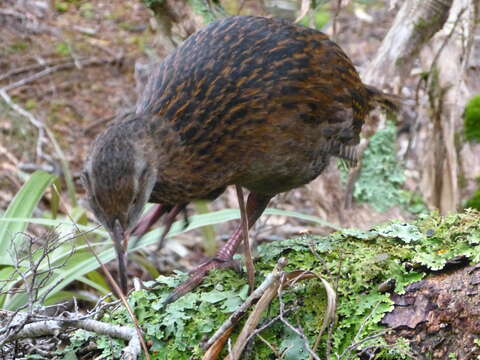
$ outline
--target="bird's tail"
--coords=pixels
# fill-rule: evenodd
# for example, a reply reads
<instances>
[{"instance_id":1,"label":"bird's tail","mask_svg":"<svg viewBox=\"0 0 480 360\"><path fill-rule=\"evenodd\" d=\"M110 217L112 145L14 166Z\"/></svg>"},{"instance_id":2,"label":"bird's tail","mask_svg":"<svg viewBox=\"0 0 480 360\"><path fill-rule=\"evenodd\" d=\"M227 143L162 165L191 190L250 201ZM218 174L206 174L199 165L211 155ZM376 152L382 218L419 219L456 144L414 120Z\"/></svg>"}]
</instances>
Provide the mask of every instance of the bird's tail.
<instances>
[{"instance_id":1,"label":"bird's tail","mask_svg":"<svg viewBox=\"0 0 480 360\"><path fill-rule=\"evenodd\" d=\"M370 100L370 104L372 107L379 106L393 112L397 112L401 105L402 101L402 97L392 94L386 93L372 86L366 85L365 86L369 95Z\"/></svg>"}]
</instances>

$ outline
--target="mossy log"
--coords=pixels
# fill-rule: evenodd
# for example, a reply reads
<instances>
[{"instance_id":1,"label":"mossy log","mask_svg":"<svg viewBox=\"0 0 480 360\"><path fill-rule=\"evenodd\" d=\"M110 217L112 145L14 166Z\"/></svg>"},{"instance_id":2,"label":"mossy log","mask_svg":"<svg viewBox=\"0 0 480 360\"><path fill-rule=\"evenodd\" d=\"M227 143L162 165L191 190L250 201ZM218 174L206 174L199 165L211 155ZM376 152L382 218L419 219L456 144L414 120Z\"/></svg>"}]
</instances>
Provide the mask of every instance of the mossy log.
<instances>
[{"instance_id":1,"label":"mossy log","mask_svg":"<svg viewBox=\"0 0 480 360\"><path fill-rule=\"evenodd\" d=\"M466 266L468 262L466 258L460 258L458 263L450 269L433 274L426 279L407 286L406 293L402 295L394 294L391 297L395 305L394 310L386 314L381 323L395 330L386 337L390 343L401 337L408 339L413 352L421 359L477 359L480 354L480 265Z\"/></svg>"},{"instance_id":2,"label":"mossy log","mask_svg":"<svg viewBox=\"0 0 480 360\"><path fill-rule=\"evenodd\" d=\"M413 224L391 223L368 231L348 230L322 237L305 234L293 239L266 244L259 247L256 261L258 286L272 270L280 257L288 258L285 273L307 270L317 274L330 283L337 293L336 321L318 337L327 303L325 288L318 278L300 281L282 291L270 304L257 327L266 326L263 330L253 337L244 352L243 359L309 359L306 343L323 359L476 359L480 354L480 266L474 264L480 263L480 212L468 212L447 217L425 216ZM160 278L146 285L148 289L133 292L128 299L144 331L152 359L202 359L205 352L202 346L237 307L246 300L248 289L246 276L229 270L212 271L200 287L165 308L163 302L170 290L186 278L185 274ZM78 330L68 349L78 349L95 342L97 355L102 351L105 358L112 358L124 345L120 342ZM103 320L123 325L132 323L124 309L106 316ZM230 342L232 348L249 314L248 310L232 332ZM219 359L224 359L228 354L228 340ZM278 317L281 305L284 312L284 321ZM293 331L286 322L299 331Z\"/></svg>"}]
</instances>

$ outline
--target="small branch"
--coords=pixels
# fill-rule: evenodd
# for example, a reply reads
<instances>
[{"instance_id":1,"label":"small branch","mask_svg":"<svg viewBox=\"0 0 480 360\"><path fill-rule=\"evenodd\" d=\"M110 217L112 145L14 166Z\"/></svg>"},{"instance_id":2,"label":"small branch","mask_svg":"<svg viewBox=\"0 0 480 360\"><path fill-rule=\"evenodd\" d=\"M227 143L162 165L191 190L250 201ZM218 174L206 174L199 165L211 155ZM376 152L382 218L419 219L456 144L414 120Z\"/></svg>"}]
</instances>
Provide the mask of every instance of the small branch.
<instances>
[{"instance_id":1,"label":"small branch","mask_svg":"<svg viewBox=\"0 0 480 360\"><path fill-rule=\"evenodd\" d=\"M41 33L49 33L57 37L60 33L58 29L48 26L37 21L35 17L26 15L17 11L6 8L0 8L0 23L5 23L24 35L26 33L40 34Z\"/></svg>"},{"instance_id":2,"label":"small branch","mask_svg":"<svg viewBox=\"0 0 480 360\"><path fill-rule=\"evenodd\" d=\"M315 344L317 344L324 331L334 318L336 305L336 296L335 292L329 283L318 275L309 271L293 271L285 274L281 269L285 266L286 260L281 258L272 272L268 274L264 281L234 313L228 318L203 347L208 349L202 360L213 360L217 358L221 348L232 330L234 325L251 305L253 301L260 297L260 299L249 316L233 347L229 347L228 355L224 360L238 360L251 339L276 321L279 320L285 323L285 316L298 307L293 307L285 310L284 305L281 301L281 289L285 287L290 287L294 285L299 281L313 278L317 278L321 280L326 291L327 295L327 307L321 328ZM258 329L256 329L262 317L262 315L277 294L281 303L281 311L279 315L266 323ZM299 330L295 329L298 334L304 339L306 348L314 359L318 360L318 357L310 347L305 335ZM286 323L287 327L292 327L292 325Z\"/></svg>"},{"instance_id":3,"label":"small branch","mask_svg":"<svg viewBox=\"0 0 480 360\"><path fill-rule=\"evenodd\" d=\"M236 12L236 15L240 15L241 11L242 11L246 1L245 0L241 0Z\"/></svg>"},{"instance_id":4,"label":"small branch","mask_svg":"<svg viewBox=\"0 0 480 360\"><path fill-rule=\"evenodd\" d=\"M311 0L302 0L301 3L301 7L299 13L299 14L295 20L293 21L296 23L300 22L307 14L309 11L311 7Z\"/></svg>"},{"instance_id":5,"label":"small branch","mask_svg":"<svg viewBox=\"0 0 480 360\"><path fill-rule=\"evenodd\" d=\"M81 67L92 66L104 64L109 64L118 62L122 59L116 58L102 59L94 58L89 60L81 61L81 60L64 63L59 64L45 69L37 73L31 75L8 85L0 89L6 92L11 90L25 85L31 82L42 78L50 74L55 72L72 68Z\"/></svg>"},{"instance_id":6,"label":"small branch","mask_svg":"<svg viewBox=\"0 0 480 360\"><path fill-rule=\"evenodd\" d=\"M334 39L337 35L337 23L338 17L340 13L342 5L342 0L337 0L337 2L334 15L333 18L332 25L332 29L333 33L332 36Z\"/></svg>"},{"instance_id":7,"label":"small branch","mask_svg":"<svg viewBox=\"0 0 480 360\"><path fill-rule=\"evenodd\" d=\"M256 336L260 336L259 334L267 328L274 324L276 322L280 320L280 316L278 315L263 324L252 332L247 339L248 343L252 338ZM299 305L295 305L290 308L285 310L285 314L290 314L290 313L299 309Z\"/></svg>"},{"instance_id":8,"label":"small branch","mask_svg":"<svg viewBox=\"0 0 480 360\"><path fill-rule=\"evenodd\" d=\"M360 338L365 327L368 323L370 319L374 316L377 309L380 304L380 300L368 315L362 322L353 340L354 341L349 347L348 346L338 358L341 359L348 355L352 351L356 349L357 347L370 340L378 337L383 335L389 331L387 330L382 330L379 332L368 336L360 340Z\"/></svg>"},{"instance_id":9,"label":"small branch","mask_svg":"<svg viewBox=\"0 0 480 360\"><path fill-rule=\"evenodd\" d=\"M259 287L253 292L250 295L242 305L233 313L230 316L215 333L207 342L202 348L207 349L231 327L233 327L238 320L246 311L252 304L256 300L262 296L270 287L274 282L278 281L282 273L282 269L286 264L286 258L280 258L276 266L272 272L267 275L265 279Z\"/></svg>"},{"instance_id":10,"label":"small branch","mask_svg":"<svg viewBox=\"0 0 480 360\"><path fill-rule=\"evenodd\" d=\"M385 330L382 330L378 332L368 336L359 341L352 344L338 357L339 360L343 359L346 355L360 346L365 343L376 338L381 337L385 335L389 332L389 329ZM348 357L345 358L348 359Z\"/></svg>"},{"instance_id":11,"label":"small branch","mask_svg":"<svg viewBox=\"0 0 480 360\"><path fill-rule=\"evenodd\" d=\"M0 96L5 102L9 106L15 111L29 120L31 124L35 126L38 130L38 138L37 145L36 149L37 157L45 159L49 161L53 161L50 157L43 153L42 146L43 143L46 142L46 138L45 133L46 133L45 126L42 122L35 118L31 113L27 111L17 104L13 102L13 101L4 88L0 88Z\"/></svg>"},{"instance_id":12,"label":"small branch","mask_svg":"<svg viewBox=\"0 0 480 360\"><path fill-rule=\"evenodd\" d=\"M202 358L202 360L216 360L222 351L226 341L228 340L234 328L230 327L209 347Z\"/></svg>"},{"instance_id":13,"label":"small branch","mask_svg":"<svg viewBox=\"0 0 480 360\"><path fill-rule=\"evenodd\" d=\"M277 293L280 283L277 278L266 290L256 305L254 309L248 318L241 332L237 338L236 342L232 350L225 360L238 360L242 353L250 338L250 336L257 326L261 319L263 313L267 308L275 297Z\"/></svg>"},{"instance_id":14,"label":"small branch","mask_svg":"<svg viewBox=\"0 0 480 360\"><path fill-rule=\"evenodd\" d=\"M58 318L54 320L48 320L38 321L24 325L22 329L15 334L10 340L39 337L49 335L57 335L62 331L69 331L73 329L81 329L93 332L97 334L109 336L113 338L119 338L128 342L127 347L123 351L122 359L137 359L141 349L139 336L135 328L125 326L121 326L90 319L77 319L77 314L73 313L64 313L62 318ZM21 323L28 321L28 314L20 313L14 313L6 311L0 311L1 316L14 316L12 322L18 321Z\"/></svg>"},{"instance_id":15,"label":"small branch","mask_svg":"<svg viewBox=\"0 0 480 360\"><path fill-rule=\"evenodd\" d=\"M69 62L62 59L57 59L46 62L43 62L38 64L30 65L24 67L16 68L2 75L0 75L0 81L3 81L9 78L26 72L35 71L46 67L47 66L57 65Z\"/></svg>"},{"instance_id":16,"label":"small branch","mask_svg":"<svg viewBox=\"0 0 480 360\"><path fill-rule=\"evenodd\" d=\"M316 360L321 360L318 356L310 347L308 340L303 331L300 330L291 325L285 317L285 305L282 299L282 287L278 287L278 295L280 306L280 321L283 323L303 340L305 348L312 358Z\"/></svg>"}]
</instances>

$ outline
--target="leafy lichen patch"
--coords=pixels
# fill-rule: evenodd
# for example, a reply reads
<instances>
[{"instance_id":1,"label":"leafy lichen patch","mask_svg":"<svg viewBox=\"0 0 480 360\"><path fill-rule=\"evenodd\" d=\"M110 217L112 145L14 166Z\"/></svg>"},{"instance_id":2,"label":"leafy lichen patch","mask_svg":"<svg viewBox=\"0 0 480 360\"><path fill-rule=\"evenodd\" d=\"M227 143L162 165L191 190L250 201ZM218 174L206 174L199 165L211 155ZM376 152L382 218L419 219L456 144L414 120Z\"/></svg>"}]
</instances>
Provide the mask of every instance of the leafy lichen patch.
<instances>
[{"instance_id":1,"label":"leafy lichen patch","mask_svg":"<svg viewBox=\"0 0 480 360\"><path fill-rule=\"evenodd\" d=\"M337 320L330 337L324 333L318 352L322 358L327 351L344 359L357 359L359 349L373 346L378 348L375 359L391 359L408 358L408 346L400 339L395 346L387 345L383 337L386 330L380 323L385 314L394 308L389 294L379 291L379 285L389 280L395 283L394 289L395 293L403 293L407 285L422 279L431 271L438 271L445 267L449 259L461 256L469 259L473 263L480 261L480 212L468 211L462 214L441 217L437 215L423 216L412 224L392 223L366 231L348 230L327 236L302 235L289 240L269 243L260 247L257 262L257 286L282 255L289 259L285 271L300 270L310 270L322 276L336 287L338 297ZM160 277L156 283L146 284L154 288L135 292L128 298L149 343L153 359L200 359L203 352L201 344L215 332L235 308L246 299L247 293L246 277L229 270L212 272L199 288L163 309L162 302L173 288L186 278L186 274L179 274L173 277ZM320 282L316 280L309 280L297 284L283 293L282 298L286 309L293 309L288 315L289 321L302 329L312 345L320 328L326 303L325 292ZM262 338L280 352L285 351L285 359L309 359L303 340L280 322L276 322L261 333ZM89 341L94 341L99 352L107 357L121 348L120 341L90 335L82 331L73 336L69 351L77 349ZM256 338L252 359L271 359L272 349ZM131 323L124 309L106 316L103 320L121 324ZM265 321L278 315L279 303L277 298L264 315Z\"/></svg>"},{"instance_id":2,"label":"leafy lichen patch","mask_svg":"<svg viewBox=\"0 0 480 360\"><path fill-rule=\"evenodd\" d=\"M368 146L364 152L362 158L362 165L359 177L355 183L353 194L354 198L360 202L365 202L371 205L376 211L383 212L395 206L400 206L411 213L416 214L425 213L427 209L423 200L419 195L410 191L404 189L405 178L406 180L403 164L397 159L396 138L396 127L393 121L387 121L385 127L377 131L370 139ZM347 174L345 169L341 168L343 180L346 180Z\"/></svg>"}]
</instances>

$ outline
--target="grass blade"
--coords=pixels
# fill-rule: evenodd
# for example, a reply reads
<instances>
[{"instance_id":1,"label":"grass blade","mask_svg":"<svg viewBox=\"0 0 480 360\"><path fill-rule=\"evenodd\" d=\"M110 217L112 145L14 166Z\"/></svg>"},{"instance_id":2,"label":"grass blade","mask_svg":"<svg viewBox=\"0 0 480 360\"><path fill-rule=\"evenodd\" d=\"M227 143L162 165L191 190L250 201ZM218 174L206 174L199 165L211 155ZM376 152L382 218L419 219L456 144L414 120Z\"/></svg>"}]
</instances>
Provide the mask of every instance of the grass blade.
<instances>
[{"instance_id":1,"label":"grass blade","mask_svg":"<svg viewBox=\"0 0 480 360\"><path fill-rule=\"evenodd\" d=\"M44 171L36 171L21 188L12 201L3 216L5 218L26 218L31 217L34 209L43 195L48 186L52 184L56 177ZM28 222L0 222L0 265L12 265L12 260L8 251L14 238L17 233L25 231Z\"/></svg>"}]
</instances>

